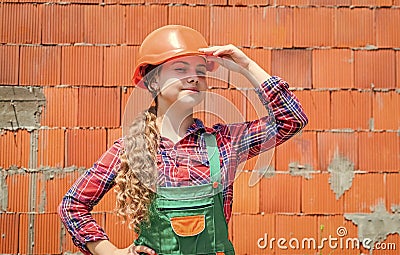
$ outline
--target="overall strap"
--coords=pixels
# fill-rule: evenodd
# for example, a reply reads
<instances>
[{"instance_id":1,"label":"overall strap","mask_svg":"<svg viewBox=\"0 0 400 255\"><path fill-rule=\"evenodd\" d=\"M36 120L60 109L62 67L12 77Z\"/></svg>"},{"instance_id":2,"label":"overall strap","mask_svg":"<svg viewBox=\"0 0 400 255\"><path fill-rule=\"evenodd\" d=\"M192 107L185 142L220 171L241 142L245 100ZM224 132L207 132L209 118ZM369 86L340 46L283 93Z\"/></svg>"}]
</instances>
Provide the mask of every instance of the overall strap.
<instances>
[{"instance_id":1,"label":"overall strap","mask_svg":"<svg viewBox=\"0 0 400 255\"><path fill-rule=\"evenodd\" d=\"M204 137L205 139L210 167L210 179L211 183L212 183L216 182L221 183L221 174L220 167L219 152L215 135L206 133L204 133Z\"/></svg>"}]
</instances>

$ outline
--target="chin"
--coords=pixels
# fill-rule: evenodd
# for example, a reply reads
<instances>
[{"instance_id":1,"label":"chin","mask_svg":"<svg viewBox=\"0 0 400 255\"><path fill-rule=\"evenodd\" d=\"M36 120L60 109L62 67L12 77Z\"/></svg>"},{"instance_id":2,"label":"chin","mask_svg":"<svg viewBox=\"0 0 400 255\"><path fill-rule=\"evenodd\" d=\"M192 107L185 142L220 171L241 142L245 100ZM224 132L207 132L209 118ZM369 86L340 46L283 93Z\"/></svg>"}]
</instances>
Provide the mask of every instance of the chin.
<instances>
[{"instance_id":1,"label":"chin","mask_svg":"<svg viewBox=\"0 0 400 255\"><path fill-rule=\"evenodd\" d=\"M203 93L195 93L197 94L186 95L182 97L177 100L178 101L177 103L186 107L194 107L201 103L204 99L205 95L204 97Z\"/></svg>"}]
</instances>

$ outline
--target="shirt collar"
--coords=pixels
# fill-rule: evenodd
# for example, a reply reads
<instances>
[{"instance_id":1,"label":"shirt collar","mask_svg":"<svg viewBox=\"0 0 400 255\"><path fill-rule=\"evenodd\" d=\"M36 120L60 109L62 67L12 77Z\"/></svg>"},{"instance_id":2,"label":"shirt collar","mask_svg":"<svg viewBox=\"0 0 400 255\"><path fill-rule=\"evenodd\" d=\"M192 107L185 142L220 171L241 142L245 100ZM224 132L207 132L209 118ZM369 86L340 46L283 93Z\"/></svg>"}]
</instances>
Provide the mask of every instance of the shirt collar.
<instances>
[{"instance_id":1,"label":"shirt collar","mask_svg":"<svg viewBox=\"0 0 400 255\"><path fill-rule=\"evenodd\" d=\"M217 131L213 128L209 127L205 127L203 122L200 119L194 118L194 122L188 129L186 133L187 134L194 133L201 130L205 131L207 133L214 133Z\"/></svg>"}]
</instances>

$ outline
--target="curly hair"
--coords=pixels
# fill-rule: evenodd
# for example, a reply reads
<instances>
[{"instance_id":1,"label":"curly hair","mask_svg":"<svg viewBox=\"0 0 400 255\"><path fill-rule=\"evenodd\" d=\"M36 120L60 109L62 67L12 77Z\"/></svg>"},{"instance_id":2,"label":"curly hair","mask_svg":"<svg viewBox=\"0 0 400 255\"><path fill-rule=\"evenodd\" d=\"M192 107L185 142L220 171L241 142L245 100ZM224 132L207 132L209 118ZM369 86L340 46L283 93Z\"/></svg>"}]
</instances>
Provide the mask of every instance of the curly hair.
<instances>
[{"instance_id":1,"label":"curly hair","mask_svg":"<svg viewBox=\"0 0 400 255\"><path fill-rule=\"evenodd\" d=\"M156 67L152 66L145 72L150 72L151 76L145 77L145 84L155 99L155 106L151 107L135 119L130 127L128 135L124 137L123 142L124 150L120 156L121 160L121 164L115 180L116 186L114 190L116 193L116 209L117 215L121 217L125 223L127 220L129 228L138 232L138 227L141 222L148 221L149 215L149 207L154 196L154 192L152 189L156 184L158 176L157 163L157 152L159 144L160 134L156 124L157 110L157 92L151 84L158 74L158 71L152 72Z\"/></svg>"}]
</instances>

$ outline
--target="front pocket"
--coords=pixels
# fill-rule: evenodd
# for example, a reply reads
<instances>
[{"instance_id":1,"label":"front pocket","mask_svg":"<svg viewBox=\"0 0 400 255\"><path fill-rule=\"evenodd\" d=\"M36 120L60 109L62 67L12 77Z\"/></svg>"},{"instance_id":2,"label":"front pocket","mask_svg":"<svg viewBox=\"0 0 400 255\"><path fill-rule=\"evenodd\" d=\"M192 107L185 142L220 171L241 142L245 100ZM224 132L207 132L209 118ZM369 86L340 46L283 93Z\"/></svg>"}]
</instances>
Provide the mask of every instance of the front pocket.
<instances>
[{"instance_id":1,"label":"front pocket","mask_svg":"<svg viewBox=\"0 0 400 255\"><path fill-rule=\"evenodd\" d=\"M205 216L203 215L191 215L193 216L172 217L170 220L173 231L179 236L183 237L194 236L200 234L205 228Z\"/></svg>"}]
</instances>

